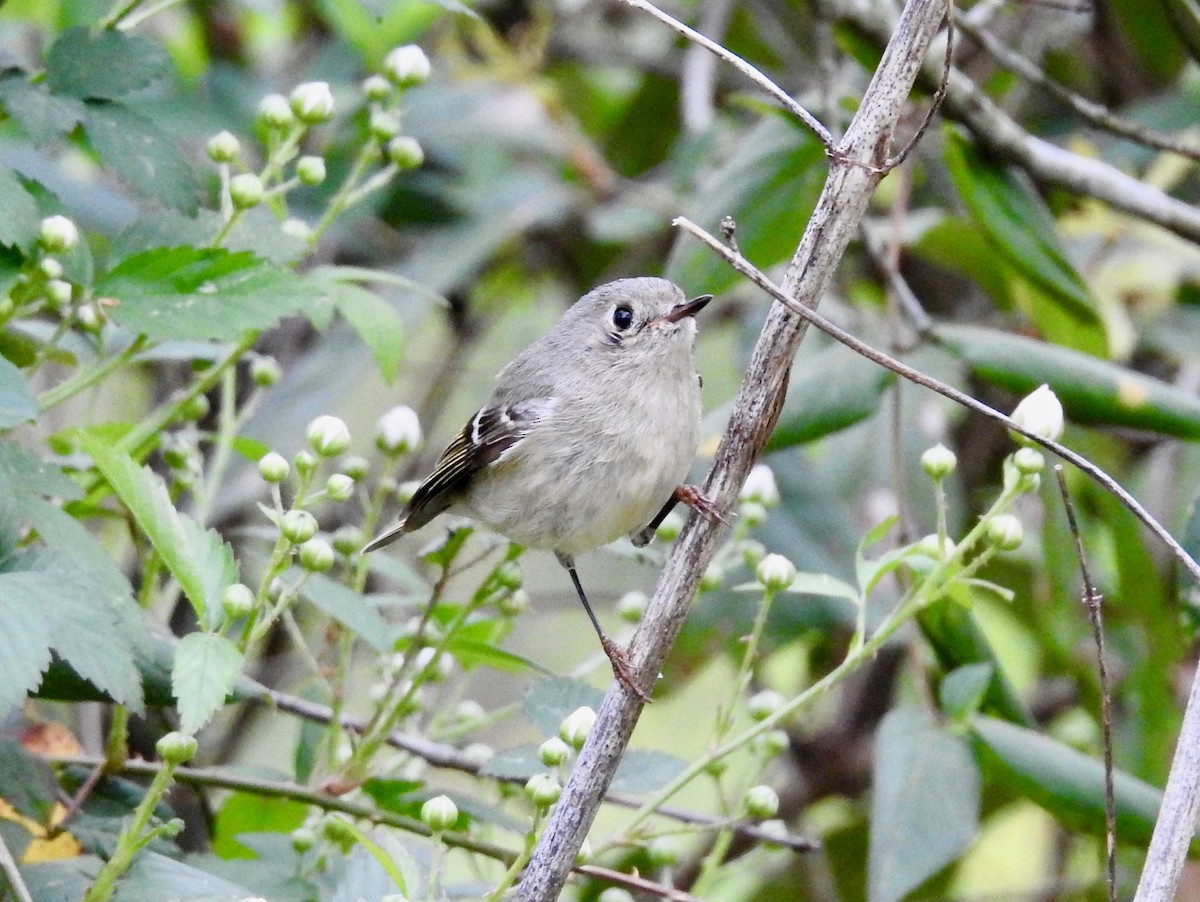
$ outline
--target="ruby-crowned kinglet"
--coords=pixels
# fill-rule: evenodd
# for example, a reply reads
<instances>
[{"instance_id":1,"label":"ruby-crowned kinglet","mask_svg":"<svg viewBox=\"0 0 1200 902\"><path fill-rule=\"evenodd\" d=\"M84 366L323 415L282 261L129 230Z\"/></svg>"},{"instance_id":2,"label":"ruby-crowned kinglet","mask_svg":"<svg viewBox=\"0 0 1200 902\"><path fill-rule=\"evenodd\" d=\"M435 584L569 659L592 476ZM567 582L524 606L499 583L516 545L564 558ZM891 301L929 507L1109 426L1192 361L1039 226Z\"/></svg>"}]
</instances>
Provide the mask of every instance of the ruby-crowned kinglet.
<instances>
[{"instance_id":1,"label":"ruby-crowned kinglet","mask_svg":"<svg viewBox=\"0 0 1200 902\"><path fill-rule=\"evenodd\" d=\"M418 528L446 510L472 517L519 545L552 550L568 573L622 685L643 699L647 696L634 680L623 650L604 633L591 609L576 572L574 556L629 534L639 546L647 543L663 518L680 500L714 519L717 511L695 487L683 485L696 451L701 413L700 380L694 364L695 316L712 298L707 294L688 301L679 286L659 278L632 278L611 282L590 291L569 308L545 336L531 344L498 374L490 398L450 444L400 514L399 521L363 549L371 552Z\"/></svg>"}]
</instances>

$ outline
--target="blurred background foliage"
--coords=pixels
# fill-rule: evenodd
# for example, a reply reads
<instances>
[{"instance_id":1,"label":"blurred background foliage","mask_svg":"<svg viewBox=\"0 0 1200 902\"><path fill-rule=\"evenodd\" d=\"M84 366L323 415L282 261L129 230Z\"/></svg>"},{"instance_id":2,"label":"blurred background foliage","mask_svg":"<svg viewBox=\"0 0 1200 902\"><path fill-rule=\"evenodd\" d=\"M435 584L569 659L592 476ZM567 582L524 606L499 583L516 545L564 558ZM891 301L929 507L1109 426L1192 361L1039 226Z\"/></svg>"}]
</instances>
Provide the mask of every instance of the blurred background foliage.
<instances>
[{"instance_id":1,"label":"blurred background foliage","mask_svg":"<svg viewBox=\"0 0 1200 902\"><path fill-rule=\"evenodd\" d=\"M204 143L223 128L251 143L259 99L304 81L329 81L338 104L334 120L306 138L338 184L369 129L356 87L394 45L419 42L433 61L432 79L405 95L404 130L421 141L426 162L335 221L310 254L262 213L228 242L302 276L291 289L319 294L313 268L334 263L397 275L369 285L397 317L403 352L371 342L372 324L315 302L261 335L255 348L279 360L284 374L243 426L244 436L288 456L303 447L305 424L321 413L343 417L363 455L380 413L401 402L417 410L428 442L396 475L415 479L485 396L493 372L589 287L622 275L667 275L689 292L719 295L701 321L700 357L708 416L696 474L714 449L768 300L669 223L680 213L712 230L732 215L740 249L763 270L781 272L799 239L827 171L821 144L730 71L643 14L617 3L576 0L341 0L142 3L145 20L129 31L161 49L163 74L100 97L47 68L70 28L89 29L124 5L106 0L8 0L0 12L1 204L14 174L40 209L70 215L87 237L87 258L66 262L76 283L90 286L135 249L197 243L193 217L213 209L218 186ZM1192 239L1064 188L989 154L987 136L940 118L905 165L886 177L821 309L865 339L1005 410L1043 381L1052 384L1068 412L1065 442L1109 470L1197 554L1200 457L1200 251ZM981 660L994 667L995 688L980 711L1055 740L1046 748L981 722L966 731L983 783L973 790L953 781L971 767L947 764L921 784L928 810L908 799L894 854L914 859L913 873L872 898L1101 898L1101 810L1095 782L1073 790L1074 749L1099 757L1099 690L1074 553L1053 479L1045 478L1039 498L1021 500L1025 542L983 574L1013 592L1009 602L983 592L909 630L788 728L789 745L768 770L788 830L823 842L821 852L762 851L738 869L739 839L716 900L866 899L866 890L873 789L912 747L879 724L936 738L953 732L927 724L945 674ZM787 405L767 455L781 502L744 535L806 570L853 582L860 537L888 516L900 517L891 541L912 541L935 529L933 494L917 458L938 441L955 450L960 466L947 483L951 535L962 535L998 491L1011 440L994 425L887 374L812 333L796 359ZM1105 599L1118 768L1152 785L1163 785L1195 654L1197 591L1126 510L1094 485L1069 472L1091 566ZM1194 8L1186 2L982 3L960 12L1069 88L1132 121L1200 145ZM796 0L707 0L669 10L760 67L836 132L844 127L881 51L869 4ZM758 596L736 590L753 572L729 556L697 600L635 743L688 760L703 751L714 699L733 676ZM1064 149L1078 167L1096 159L1192 206L1200 193L1194 161L1098 130L960 34L954 64L1023 129ZM131 420L190 382L199 352L181 335L150 358L12 432L11 441L61 465L51 438L67 428ZM786 593L773 606L754 683L793 696L843 658L855 612L838 599ZM607 685L589 628L554 561L524 557L532 604L502 646L555 674L573 673L587 659L592 684ZM275 713L239 706L202 733L201 760L291 769L297 726ZM236 459L204 516L236 549L248 583L263 522L254 504L267 498L251 455ZM582 579L605 609L629 589L649 591L663 555L616 547L581 562ZM182 837L189 851L244 856L233 835L294 829L290 811L272 825L260 807L232 804ZM445 704L473 700L494 712L516 703L535 674L474 670ZM929 836L955 793L978 796L978 825L941 860ZM279 636L249 670L264 684L306 692L294 649ZM36 716L69 723L89 752L101 751L103 717L94 707L42 704ZM1121 836L1122 889L1136 877L1153 811L1141 810ZM1 351L20 368L46 334L45 325L10 323ZM502 720L461 737L503 749L531 740L527 723ZM26 212L4 212L2 273L20 271ZM399 545L400 564L377 564L375 590L422 569L417 538ZM289 195L289 215L315 221L333 189L316 185ZM134 747L146 753L171 718L153 709L133 729ZM697 836L672 878L686 888L706 843ZM701 809L715 804L711 787L691 785L677 803ZM871 599L873 618L889 608L901 587L886 581ZM471 793L471 781L435 773L420 779ZM929 102L927 83L899 139L906 138ZM64 376L40 368L32 388L44 392ZM335 511L321 521L328 532L357 515ZM128 899L162 885L143 872ZM924 311L915 312L895 293L902 280ZM183 633L189 618L177 609L163 619ZM595 898L600 886L583 882L576 898ZM621 821L606 811L596 834Z\"/></svg>"}]
</instances>

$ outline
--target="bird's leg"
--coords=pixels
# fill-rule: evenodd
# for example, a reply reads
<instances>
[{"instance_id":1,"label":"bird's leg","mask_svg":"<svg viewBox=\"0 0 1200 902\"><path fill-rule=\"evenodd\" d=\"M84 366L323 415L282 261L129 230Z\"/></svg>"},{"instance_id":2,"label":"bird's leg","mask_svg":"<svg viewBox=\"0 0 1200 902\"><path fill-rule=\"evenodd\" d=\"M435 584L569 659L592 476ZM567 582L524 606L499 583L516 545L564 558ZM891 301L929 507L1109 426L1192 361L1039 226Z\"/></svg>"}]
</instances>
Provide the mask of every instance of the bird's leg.
<instances>
[{"instance_id":1,"label":"bird's leg","mask_svg":"<svg viewBox=\"0 0 1200 902\"><path fill-rule=\"evenodd\" d=\"M696 511L709 520L729 525L728 521L721 513L714 502L705 495L699 487L687 483L676 487L668 501L650 523L642 530L630 537L635 547L643 547L652 540L657 529L678 503L682 503Z\"/></svg>"},{"instance_id":2,"label":"bird's leg","mask_svg":"<svg viewBox=\"0 0 1200 902\"><path fill-rule=\"evenodd\" d=\"M631 667L626 651L605 633L591 607L577 573L573 556L556 553L557 560L568 572L581 602L599 638L602 647L611 664L616 679L625 689L644 703L651 702L649 695L639 686Z\"/></svg>"}]
</instances>

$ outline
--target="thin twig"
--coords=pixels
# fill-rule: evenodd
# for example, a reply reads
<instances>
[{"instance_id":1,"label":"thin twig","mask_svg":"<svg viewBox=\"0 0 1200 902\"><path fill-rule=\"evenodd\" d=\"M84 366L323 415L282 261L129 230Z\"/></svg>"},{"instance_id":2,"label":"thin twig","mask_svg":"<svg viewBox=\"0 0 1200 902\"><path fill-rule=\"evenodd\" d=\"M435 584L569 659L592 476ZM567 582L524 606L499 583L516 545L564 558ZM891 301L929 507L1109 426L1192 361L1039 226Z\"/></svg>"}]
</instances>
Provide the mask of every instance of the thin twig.
<instances>
[{"instance_id":1,"label":"thin twig","mask_svg":"<svg viewBox=\"0 0 1200 902\"><path fill-rule=\"evenodd\" d=\"M1094 586L1088 570L1081 534L1062 465L1055 465L1054 470L1064 505L1070 531L1073 537L1082 580L1082 600L1091 624L1096 649L1101 699L1105 784L1105 823L1108 902L1117 902L1116 872L1116 829L1111 700L1107 668L1102 614L1103 598Z\"/></svg>"},{"instance_id":2,"label":"thin twig","mask_svg":"<svg viewBox=\"0 0 1200 902\"><path fill-rule=\"evenodd\" d=\"M1183 141L1115 114L1107 107L1077 94L1049 76L1033 62L1011 48L988 29L975 25L967 15L956 13L955 20L961 30L1002 66L1049 93L1068 107L1085 121L1099 128L1148 147L1177 154L1193 160L1200 160L1200 147L1191 141Z\"/></svg>"},{"instance_id":3,"label":"thin twig","mask_svg":"<svg viewBox=\"0 0 1200 902\"><path fill-rule=\"evenodd\" d=\"M648 880L636 874L628 874L596 865L581 865L574 868L576 873L624 886L629 889L647 893L675 902L706 902L691 893Z\"/></svg>"},{"instance_id":4,"label":"thin twig","mask_svg":"<svg viewBox=\"0 0 1200 902\"><path fill-rule=\"evenodd\" d=\"M1140 520L1170 550L1173 555L1196 579L1200 581L1200 566L1170 533L1141 503L1100 467L1060 443L1040 436L1022 427L1009 417L959 390L921 372L867 344L786 293L746 259L723 245L713 236L686 218L678 217L673 224L699 239L741 273L786 307L823 332L857 353L891 370L906 379L940 394L957 403L1000 423L1010 430L1019 433L1077 467L1112 494Z\"/></svg>"},{"instance_id":5,"label":"thin twig","mask_svg":"<svg viewBox=\"0 0 1200 902\"><path fill-rule=\"evenodd\" d=\"M622 0L626 3L651 15L691 41L728 63L764 90L808 127L821 140L827 151L833 149L833 139L829 131L809 112L762 72L742 58L656 7L647 0Z\"/></svg>"},{"instance_id":6,"label":"thin twig","mask_svg":"<svg viewBox=\"0 0 1200 902\"><path fill-rule=\"evenodd\" d=\"M884 169L893 169L902 164L924 136L941 107L945 98L947 85L952 67L954 44L955 24L953 0L947 0L946 25L946 43L942 74L929 106L920 125L899 153L890 159Z\"/></svg>"},{"instance_id":7,"label":"thin twig","mask_svg":"<svg viewBox=\"0 0 1200 902\"><path fill-rule=\"evenodd\" d=\"M21 875L15 859L7 845L2 831L0 831L0 873L3 873L18 902L33 902L33 899Z\"/></svg>"}]
</instances>

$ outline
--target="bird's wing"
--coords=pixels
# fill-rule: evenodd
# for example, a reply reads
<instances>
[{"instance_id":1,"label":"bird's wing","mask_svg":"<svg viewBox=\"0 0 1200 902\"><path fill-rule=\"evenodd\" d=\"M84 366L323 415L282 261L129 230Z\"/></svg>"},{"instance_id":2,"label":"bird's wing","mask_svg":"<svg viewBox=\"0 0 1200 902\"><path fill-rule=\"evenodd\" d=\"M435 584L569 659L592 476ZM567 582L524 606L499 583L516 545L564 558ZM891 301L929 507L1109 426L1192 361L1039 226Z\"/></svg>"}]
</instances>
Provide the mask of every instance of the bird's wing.
<instances>
[{"instance_id":1,"label":"bird's wing","mask_svg":"<svg viewBox=\"0 0 1200 902\"><path fill-rule=\"evenodd\" d=\"M404 532L417 529L451 505L467 487L476 474L498 461L551 413L555 405L555 398L543 397L507 404L485 406L476 413L442 454L433 471L417 489L402 515Z\"/></svg>"}]
</instances>

